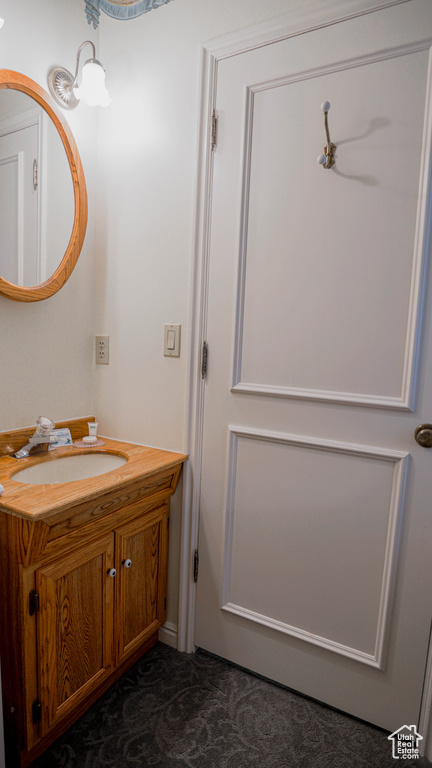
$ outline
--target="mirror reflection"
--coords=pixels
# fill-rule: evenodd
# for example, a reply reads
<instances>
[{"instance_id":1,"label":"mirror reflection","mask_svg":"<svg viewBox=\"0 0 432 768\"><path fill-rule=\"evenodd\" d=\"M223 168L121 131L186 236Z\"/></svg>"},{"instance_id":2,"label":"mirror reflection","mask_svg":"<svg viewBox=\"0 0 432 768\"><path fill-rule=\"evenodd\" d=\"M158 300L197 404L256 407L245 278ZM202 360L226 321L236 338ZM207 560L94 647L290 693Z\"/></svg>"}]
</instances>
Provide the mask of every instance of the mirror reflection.
<instances>
[{"instance_id":1,"label":"mirror reflection","mask_svg":"<svg viewBox=\"0 0 432 768\"><path fill-rule=\"evenodd\" d=\"M56 127L44 109L33 99L25 93L8 88L0 90L0 276L15 285L28 287L38 285L49 279L58 267L67 249L74 221L74 193L70 168L66 152Z\"/></svg>"}]
</instances>

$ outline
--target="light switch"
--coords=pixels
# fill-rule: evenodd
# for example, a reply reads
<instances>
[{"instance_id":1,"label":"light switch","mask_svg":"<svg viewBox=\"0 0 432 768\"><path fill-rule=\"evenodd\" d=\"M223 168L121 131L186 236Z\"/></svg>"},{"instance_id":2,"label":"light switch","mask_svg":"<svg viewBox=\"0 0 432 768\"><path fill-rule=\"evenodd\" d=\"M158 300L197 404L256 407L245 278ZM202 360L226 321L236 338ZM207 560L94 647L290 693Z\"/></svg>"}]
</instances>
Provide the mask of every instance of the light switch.
<instances>
[{"instance_id":1,"label":"light switch","mask_svg":"<svg viewBox=\"0 0 432 768\"><path fill-rule=\"evenodd\" d=\"M180 357L180 346L181 324L166 324L164 327L164 356L176 357Z\"/></svg>"},{"instance_id":2,"label":"light switch","mask_svg":"<svg viewBox=\"0 0 432 768\"><path fill-rule=\"evenodd\" d=\"M175 349L175 331L171 329L170 328L167 332L167 351L171 351Z\"/></svg>"}]
</instances>

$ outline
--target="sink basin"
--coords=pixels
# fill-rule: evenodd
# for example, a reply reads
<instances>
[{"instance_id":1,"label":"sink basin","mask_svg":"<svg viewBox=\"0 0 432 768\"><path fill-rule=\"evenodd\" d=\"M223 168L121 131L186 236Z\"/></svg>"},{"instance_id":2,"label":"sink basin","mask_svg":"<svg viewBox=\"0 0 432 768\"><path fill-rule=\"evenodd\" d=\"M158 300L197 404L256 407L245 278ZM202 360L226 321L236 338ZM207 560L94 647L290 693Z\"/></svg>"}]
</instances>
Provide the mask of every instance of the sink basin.
<instances>
[{"instance_id":1,"label":"sink basin","mask_svg":"<svg viewBox=\"0 0 432 768\"><path fill-rule=\"evenodd\" d=\"M114 454L100 453L89 453L63 457L31 466L23 469L12 476L13 481L26 484L54 484L72 482L89 478L106 473L121 466L126 463L127 459Z\"/></svg>"}]
</instances>

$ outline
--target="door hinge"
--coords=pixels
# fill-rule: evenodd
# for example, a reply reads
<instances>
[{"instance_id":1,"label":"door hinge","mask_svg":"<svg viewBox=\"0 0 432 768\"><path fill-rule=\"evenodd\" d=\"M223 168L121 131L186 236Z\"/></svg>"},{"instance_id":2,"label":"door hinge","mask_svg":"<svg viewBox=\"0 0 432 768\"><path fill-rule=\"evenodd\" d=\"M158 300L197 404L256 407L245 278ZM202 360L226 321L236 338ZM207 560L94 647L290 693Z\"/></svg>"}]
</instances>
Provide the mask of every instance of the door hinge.
<instances>
[{"instance_id":1,"label":"door hinge","mask_svg":"<svg viewBox=\"0 0 432 768\"><path fill-rule=\"evenodd\" d=\"M199 555L198 550L194 550L193 563L193 573L194 583L197 583L199 567Z\"/></svg>"},{"instance_id":2,"label":"door hinge","mask_svg":"<svg viewBox=\"0 0 432 768\"><path fill-rule=\"evenodd\" d=\"M34 159L33 164L33 186L34 190L36 190L38 186L38 164L37 159Z\"/></svg>"},{"instance_id":3,"label":"door hinge","mask_svg":"<svg viewBox=\"0 0 432 768\"><path fill-rule=\"evenodd\" d=\"M31 590L29 596L29 612L30 616L32 616L39 611L40 604L39 597L39 596L35 590Z\"/></svg>"},{"instance_id":4,"label":"door hinge","mask_svg":"<svg viewBox=\"0 0 432 768\"><path fill-rule=\"evenodd\" d=\"M203 379L205 378L207 373L208 351L208 346L206 341L203 341L202 345L201 362L201 378Z\"/></svg>"},{"instance_id":5,"label":"door hinge","mask_svg":"<svg viewBox=\"0 0 432 768\"><path fill-rule=\"evenodd\" d=\"M217 119L215 111L215 109L214 108L212 112L211 127L211 151L214 151L216 147L217 139Z\"/></svg>"},{"instance_id":6,"label":"door hinge","mask_svg":"<svg viewBox=\"0 0 432 768\"><path fill-rule=\"evenodd\" d=\"M32 707L32 720L33 724L35 724L41 721L42 717L42 707L41 703L37 700L33 702Z\"/></svg>"}]
</instances>

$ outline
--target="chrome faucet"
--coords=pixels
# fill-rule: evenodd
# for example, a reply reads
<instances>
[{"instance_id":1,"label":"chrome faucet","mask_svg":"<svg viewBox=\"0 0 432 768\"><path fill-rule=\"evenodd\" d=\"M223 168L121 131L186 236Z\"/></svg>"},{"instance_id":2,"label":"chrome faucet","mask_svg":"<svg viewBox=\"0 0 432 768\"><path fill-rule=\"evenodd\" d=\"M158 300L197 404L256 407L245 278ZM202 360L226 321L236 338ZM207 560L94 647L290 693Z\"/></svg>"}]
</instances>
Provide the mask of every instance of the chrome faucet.
<instances>
[{"instance_id":1,"label":"chrome faucet","mask_svg":"<svg viewBox=\"0 0 432 768\"><path fill-rule=\"evenodd\" d=\"M50 419L45 417L38 417L36 424L36 430L32 437L29 438L29 442L16 452L13 456L18 459L26 458L26 457L40 453L47 452L50 444L55 440L51 435L51 431L55 426L54 422Z\"/></svg>"}]
</instances>

